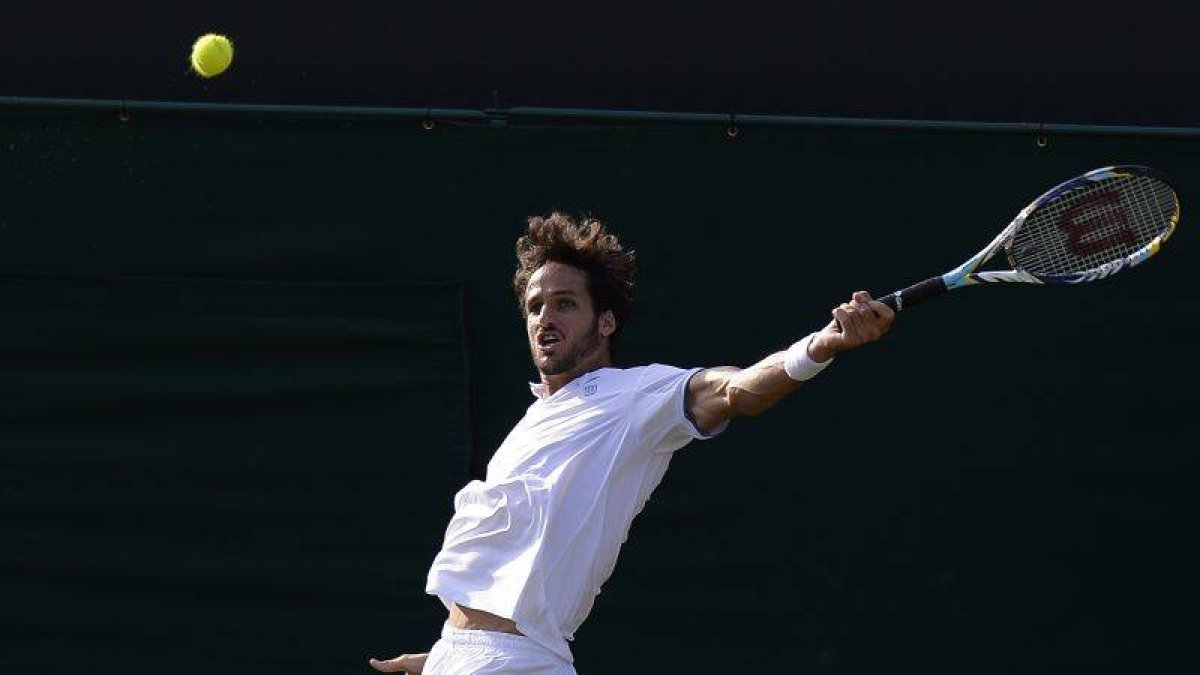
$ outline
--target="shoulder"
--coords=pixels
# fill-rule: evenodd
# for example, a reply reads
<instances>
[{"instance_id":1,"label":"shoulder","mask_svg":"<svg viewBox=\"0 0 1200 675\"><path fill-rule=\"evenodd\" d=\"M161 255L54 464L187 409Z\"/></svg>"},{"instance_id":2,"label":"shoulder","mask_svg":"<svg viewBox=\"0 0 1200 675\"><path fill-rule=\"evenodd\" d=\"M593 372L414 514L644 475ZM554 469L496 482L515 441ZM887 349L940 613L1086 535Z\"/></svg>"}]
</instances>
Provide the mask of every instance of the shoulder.
<instances>
[{"instance_id":1,"label":"shoulder","mask_svg":"<svg viewBox=\"0 0 1200 675\"><path fill-rule=\"evenodd\" d=\"M611 382L614 387L624 390L635 390L649 392L667 390L683 386L686 381L701 369L695 368L683 368L664 364L655 363L627 368L608 368L597 372L606 382Z\"/></svg>"}]
</instances>

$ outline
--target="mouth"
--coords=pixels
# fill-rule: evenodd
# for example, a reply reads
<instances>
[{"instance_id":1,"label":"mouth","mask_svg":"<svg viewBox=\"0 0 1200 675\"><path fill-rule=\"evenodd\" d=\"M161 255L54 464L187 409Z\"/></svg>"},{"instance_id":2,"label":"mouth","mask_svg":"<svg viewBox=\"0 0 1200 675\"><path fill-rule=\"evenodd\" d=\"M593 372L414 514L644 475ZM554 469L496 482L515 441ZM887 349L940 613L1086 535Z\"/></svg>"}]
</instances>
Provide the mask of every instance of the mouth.
<instances>
[{"instance_id":1,"label":"mouth","mask_svg":"<svg viewBox=\"0 0 1200 675\"><path fill-rule=\"evenodd\" d=\"M562 335L554 331L547 331L537 336L536 344L539 351L547 355L551 354L562 340Z\"/></svg>"}]
</instances>

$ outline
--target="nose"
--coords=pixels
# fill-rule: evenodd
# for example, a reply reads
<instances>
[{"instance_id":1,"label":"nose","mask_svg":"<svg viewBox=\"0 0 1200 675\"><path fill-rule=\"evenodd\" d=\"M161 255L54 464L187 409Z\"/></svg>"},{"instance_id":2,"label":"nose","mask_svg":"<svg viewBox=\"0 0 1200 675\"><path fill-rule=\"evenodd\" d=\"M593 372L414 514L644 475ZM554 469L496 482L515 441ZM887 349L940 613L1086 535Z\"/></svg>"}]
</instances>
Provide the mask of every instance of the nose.
<instances>
[{"instance_id":1,"label":"nose","mask_svg":"<svg viewBox=\"0 0 1200 675\"><path fill-rule=\"evenodd\" d=\"M547 306L542 308L537 320L537 324L540 326L545 327L552 325L554 320L555 312L552 308Z\"/></svg>"}]
</instances>

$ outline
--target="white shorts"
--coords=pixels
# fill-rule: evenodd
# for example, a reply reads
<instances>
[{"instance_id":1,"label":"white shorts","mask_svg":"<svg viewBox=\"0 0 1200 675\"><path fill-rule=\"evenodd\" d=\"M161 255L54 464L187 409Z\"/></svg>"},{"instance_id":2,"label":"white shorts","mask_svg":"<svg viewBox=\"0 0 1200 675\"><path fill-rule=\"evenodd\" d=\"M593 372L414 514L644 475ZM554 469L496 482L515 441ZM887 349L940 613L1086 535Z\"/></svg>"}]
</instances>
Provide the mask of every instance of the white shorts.
<instances>
[{"instance_id":1,"label":"white shorts","mask_svg":"<svg viewBox=\"0 0 1200 675\"><path fill-rule=\"evenodd\" d=\"M497 673L517 675L577 675L571 663L525 636L496 632L458 629L445 624L442 633L442 638L435 643L424 666L423 675L479 675Z\"/></svg>"}]
</instances>

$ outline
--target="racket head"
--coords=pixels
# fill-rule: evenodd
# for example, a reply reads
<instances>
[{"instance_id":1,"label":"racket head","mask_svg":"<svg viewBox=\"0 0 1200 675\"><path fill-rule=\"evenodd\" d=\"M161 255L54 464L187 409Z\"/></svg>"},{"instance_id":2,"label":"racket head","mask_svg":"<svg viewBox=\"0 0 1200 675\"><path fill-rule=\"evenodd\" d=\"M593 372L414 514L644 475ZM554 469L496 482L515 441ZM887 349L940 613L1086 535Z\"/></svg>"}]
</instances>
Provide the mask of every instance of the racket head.
<instances>
[{"instance_id":1,"label":"racket head","mask_svg":"<svg viewBox=\"0 0 1200 675\"><path fill-rule=\"evenodd\" d=\"M1106 277L1123 269L1140 264L1156 254L1178 225L1181 209L1177 192L1161 172L1145 166L1123 165L1100 168L1056 186L1039 197L1019 214L1004 245L1009 262L1015 270L1032 276L1042 283L1081 283Z\"/></svg>"}]
</instances>

